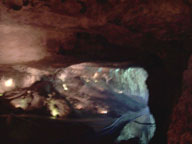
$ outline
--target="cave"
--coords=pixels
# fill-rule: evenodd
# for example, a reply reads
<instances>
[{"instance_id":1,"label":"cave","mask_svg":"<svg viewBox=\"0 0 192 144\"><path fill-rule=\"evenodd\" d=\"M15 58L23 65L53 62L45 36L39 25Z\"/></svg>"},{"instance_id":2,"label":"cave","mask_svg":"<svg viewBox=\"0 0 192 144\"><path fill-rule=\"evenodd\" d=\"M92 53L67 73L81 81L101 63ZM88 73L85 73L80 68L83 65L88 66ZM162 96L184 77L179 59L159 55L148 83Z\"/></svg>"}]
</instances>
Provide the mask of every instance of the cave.
<instances>
[{"instance_id":1,"label":"cave","mask_svg":"<svg viewBox=\"0 0 192 144\"><path fill-rule=\"evenodd\" d=\"M146 0L142 1L138 0L1 0L0 5L0 128L1 142L5 144L45 144L91 144L187 144L192 143L192 132L191 121L192 117L191 78L191 52L192 0L186 0Z\"/></svg>"}]
</instances>

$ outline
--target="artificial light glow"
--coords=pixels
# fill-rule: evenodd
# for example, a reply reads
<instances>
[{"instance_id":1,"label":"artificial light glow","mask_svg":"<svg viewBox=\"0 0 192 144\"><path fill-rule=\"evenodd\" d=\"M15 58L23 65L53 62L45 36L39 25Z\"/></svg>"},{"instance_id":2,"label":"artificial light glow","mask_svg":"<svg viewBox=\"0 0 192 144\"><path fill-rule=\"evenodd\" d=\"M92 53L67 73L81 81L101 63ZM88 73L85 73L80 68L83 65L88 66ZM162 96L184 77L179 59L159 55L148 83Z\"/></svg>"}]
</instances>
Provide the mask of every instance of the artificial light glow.
<instances>
[{"instance_id":1,"label":"artificial light glow","mask_svg":"<svg viewBox=\"0 0 192 144\"><path fill-rule=\"evenodd\" d=\"M99 113L102 114L107 114L109 112L106 110L99 110Z\"/></svg>"},{"instance_id":2,"label":"artificial light glow","mask_svg":"<svg viewBox=\"0 0 192 144\"><path fill-rule=\"evenodd\" d=\"M117 92L120 94L124 93L123 92L122 90Z\"/></svg>"},{"instance_id":3,"label":"artificial light glow","mask_svg":"<svg viewBox=\"0 0 192 144\"><path fill-rule=\"evenodd\" d=\"M3 96L2 92L1 94L0 92L0 96Z\"/></svg>"},{"instance_id":4,"label":"artificial light glow","mask_svg":"<svg viewBox=\"0 0 192 144\"><path fill-rule=\"evenodd\" d=\"M91 81L89 79L85 79L85 80L87 83Z\"/></svg>"},{"instance_id":5,"label":"artificial light glow","mask_svg":"<svg viewBox=\"0 0 192 144\"><path fill-rule=\"evenodd\" d=\"M68 89L67 85L65 84L63 84L63 87L66 92Z\"/></svg>"},{"instance_id":6,"label":"artificial light glow","mask_svg":"<svg viewBox=\"0 0 192 144\"><path fill-rule=\"evenodd\" d=\"M62 116L62 113L61 115L60 111L61 110L57 102L59 101L51 100L49 102L48 100L48 105L50 112L50 113L53 117ZM60 109L60 110L59 111L59 109Z\"/></svg>"},{"instance_id":7,"label":"artificial light glow","mask_svg":"<svg viewBox=\"0 0 192 144\"><path fill-rule=\"evenodd\" d=\"M51 114L51 115L55 117L59 115L59 113L57 109L52 109Z\"/></svg>"},{"instance_id":8,"label":"artificial light glow","mask_svg":"<svg viewBox=\"0 0 192 144\"><path fill-rule=\"evenodd\" d=\"M28 102L31 100L29 99L15 99L11 101L11 104L16 108L20 108L24 110L26 110L28 107Z\"/></svg>"},{"instance_id":9,"label":"artificial light glow","mask_svg":"<svg viewBox=\"0 0 192 144\"><path fill-rule=\"evenodd\" d=\"M83 107L83 105L79 104L77 104L76 107L76 109L82 109Z\"/></svg>"},{"instance_id":10,"label":"artificial light glow","mask_svg":"<svg viewBox=\"0 0 192 144\"><path fill-rule=\"evenodd\" d=\"M26 92L29 94L32 92L29 90Z\"/></svg>"},{"instance_id":11,"label":"artificial light glow","mask_svg":"<svg viewBox=\"0 0 192 144\"><path fill-rule=\"evenodd\" d=\"M13 79L9 79L5 81L5 85L6 87L10 87L13 86Z\"/></svg>"},{"instance_id":12,"label":"artificial light glow","mask_svg":"<svg viewBox=\"0 0 192 144\"><path fill-rule=\"evenodd\" d=\"M121 94L124 92L122 90L118 90L114 89L115 92Z\"/></svg>"},{"instance_id":13,"label":"artificial light glow","mask_svg":"<svg viewBox=\"0 0 192 144\"><path fill-rule=\"evenodd\" d=\"M98 78L99 74L97 72L93 75L93 79L94 79Z\"/></svg>"},{"instance_id":14,"label":"artificial light glow","mask_svg":"<svg viewBox=\"0 0 192 144\"><path fill-rule=\"evenodd\" d=\"M16 103L15 108L22 108L20 104L17 104Z\"/></svg>"}]
</instances>

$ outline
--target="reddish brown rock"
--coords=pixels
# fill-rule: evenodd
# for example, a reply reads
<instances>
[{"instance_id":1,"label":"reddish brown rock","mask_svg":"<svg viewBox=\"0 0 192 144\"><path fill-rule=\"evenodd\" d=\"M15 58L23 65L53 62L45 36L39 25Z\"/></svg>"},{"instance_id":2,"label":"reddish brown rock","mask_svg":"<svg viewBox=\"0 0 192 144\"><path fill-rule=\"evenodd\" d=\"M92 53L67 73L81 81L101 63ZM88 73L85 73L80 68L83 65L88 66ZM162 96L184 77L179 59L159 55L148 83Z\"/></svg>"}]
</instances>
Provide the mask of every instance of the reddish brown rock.
<instances>
[{"instance_id":1,"label":"reddish brown rock","mask_svg":"<svg viewBox=\"0 0 192 144\"><path fill-rule=\"evenodd\" d=\"M191 60L192 56L189 61L189 65L187 70L183 73L183 89L182 94L178 101L178 102L173 111L172 117L171 118L171 122L168 133L168 144L183 144L192 143L192 104L192 79Z\"/></svg>"}]
</instances>

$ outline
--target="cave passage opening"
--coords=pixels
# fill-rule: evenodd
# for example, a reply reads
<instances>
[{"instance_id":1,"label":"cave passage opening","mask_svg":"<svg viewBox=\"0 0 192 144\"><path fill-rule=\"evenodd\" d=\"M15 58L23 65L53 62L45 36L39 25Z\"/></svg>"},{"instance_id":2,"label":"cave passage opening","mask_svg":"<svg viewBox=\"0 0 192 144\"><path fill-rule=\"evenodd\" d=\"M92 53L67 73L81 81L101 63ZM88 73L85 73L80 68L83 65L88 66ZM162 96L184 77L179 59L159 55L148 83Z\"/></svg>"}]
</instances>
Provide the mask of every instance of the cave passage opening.
<instances>
[{"instance_id":1,"label":"cave passage opening","mask_svg":"<svg viewBox=\"0 0 192 144\"><path fill-rule=\"evenodd\" d=\"M138 138L140 142L147 144L153 136L156 128L155 124L155 120L149 109L148 104L149 94L146 82L148 75L147 71L143 67L123 66L120 64L114 64L107 63L103 64L93 63L80 63L64 68L58 68L51 71L47 69L39 69L22 65L15 65L10 68L8 73L4 74L0 81L1 89L1 100L4 99L8 100L13 109L17 112L20 110L19 114L24 114L25 117L30 115L47 116L51 118L76 122L83 121L87 123L97 133L103 136L112 135L116 135L115 141L120 142L124 140L129 140L134 138Z\"/></svg>"}]
</instances>

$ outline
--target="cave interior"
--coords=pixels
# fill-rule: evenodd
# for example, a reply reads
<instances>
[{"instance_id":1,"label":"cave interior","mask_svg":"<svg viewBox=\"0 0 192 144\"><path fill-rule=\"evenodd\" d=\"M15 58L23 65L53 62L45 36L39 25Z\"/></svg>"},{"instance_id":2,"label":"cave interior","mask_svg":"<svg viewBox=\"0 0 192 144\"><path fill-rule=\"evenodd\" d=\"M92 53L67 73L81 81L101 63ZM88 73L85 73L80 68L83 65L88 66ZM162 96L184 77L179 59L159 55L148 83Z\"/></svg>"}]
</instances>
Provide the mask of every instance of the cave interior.
<instances>
[{"instance_id":1,"label":"cave interior","mask_svg":"<svg viewBox=\"0 0 192 144\"><path fill-rule=\"evenodd\" d=\"M45 144L62 144L66 143L71 144L149 144L192 144L192 92L192 68L191 64L192 42L192 0L186 0L87 0L1 0L0 5L0 132L2 144Z\"/></svg>"}]
</instances>

